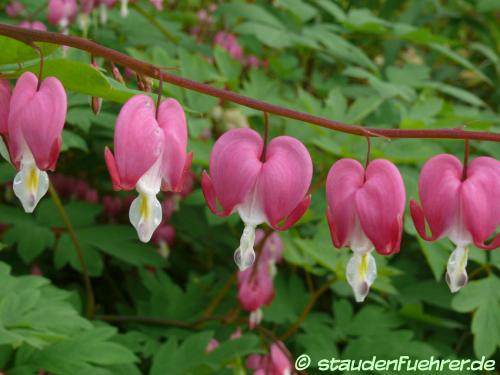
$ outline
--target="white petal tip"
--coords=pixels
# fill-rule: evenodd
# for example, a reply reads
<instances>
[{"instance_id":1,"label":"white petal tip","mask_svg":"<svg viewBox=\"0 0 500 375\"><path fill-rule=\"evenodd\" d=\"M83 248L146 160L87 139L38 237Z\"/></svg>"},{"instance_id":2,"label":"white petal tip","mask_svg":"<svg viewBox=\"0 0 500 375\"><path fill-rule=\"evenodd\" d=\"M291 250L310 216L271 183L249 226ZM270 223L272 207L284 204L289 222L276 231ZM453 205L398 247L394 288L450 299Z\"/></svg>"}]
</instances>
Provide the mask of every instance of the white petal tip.
<instances>
[{"instance_id":1,"label":"white petal tip","mask_svg":"<svg viewBox=\"0 0 500 375\"><path fill-rule=\"evenodd\" d=\"M354 253L347 265L346 270L346 278L352 289L356 302L360 303L364 301L369 293L371 286L375 280L377 275L377 269L375 260L369 252L367 253Z\"/></svg>"},{"instance_id":2,"label":"white petal tip","mask_svg":"<svg viewBox=\"0 0 500 375\"><path fill-rule=\"evenodd\" d=\"M129 216L130 221L136 230L140 241L146 243L150 241L154 232L161 222L162 218L162 212L161 205L155 195L142 193L136 198L135 198L130 207Z\"/></svg>"},{"instance_id":3,"label":"white petal tip","mask_svg":"<svg viewBox=\"0 0 500 375\"><path fill-rule=\"evenodd\" d=\"M445 278L451 292L456 293L467 284L468 280L468 276L466 271L466 267L468 259L468 249L463 246L459 246L452 252L450 256L447 264L447 268Z\"/></svg>"},{"instance_id":4,"label":"white petal tip","mask_svg":"<svg viewBox=\"0 0 500 375\"><path fill-rule=\"evenodd\" d=\"M240 249L242 248L238 248L234 253L234 260L240 271L243 271L247 269L252 266L255 260L255 252L251 249L245 251Z\"/></svg>"},{"instance_id":5,"label":"white petal tip","mask_svg":"<svg viewBox=\"0 0 500 375\"><path fill-rule=\"evenodd\" d=\"M13 182L13 191L20 201L26 213L32 213L40 200L46 193L48 189L49 181L47 173L38 169L33 163L22 164L20 171L16 175Z\"/></svg>"}]
</instances>

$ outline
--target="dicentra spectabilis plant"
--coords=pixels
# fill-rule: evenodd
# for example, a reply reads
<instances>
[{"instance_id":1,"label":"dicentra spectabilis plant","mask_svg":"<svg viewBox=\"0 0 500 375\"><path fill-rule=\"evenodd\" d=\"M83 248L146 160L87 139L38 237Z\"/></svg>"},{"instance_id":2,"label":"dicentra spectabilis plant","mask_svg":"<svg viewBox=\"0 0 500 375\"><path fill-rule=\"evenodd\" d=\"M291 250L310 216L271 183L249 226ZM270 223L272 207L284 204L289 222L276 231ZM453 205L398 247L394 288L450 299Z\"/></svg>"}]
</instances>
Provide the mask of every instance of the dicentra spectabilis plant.
<instances>
[{"instance_id":1,"label":"dicentra spectabilis plant","mask_svg":"<svg viewBox=\"0 0 500 375\"><path fill-rule=\"evenodd\" d=\"M427 161L422 170L419 180L419 194L422 208L413 199L410 204L412 217L418 232L423 239L430 241L434 241L446 236L455 244L456 248L449 257L446 274L446 281L451 291L456 292L466 284L468 279L466 268L468 257L468 245L472 244L481 249L490 250L500 246L500 235L497 234L493 241L488 245L484 243L495 231L500 224L500 162L490 157L481 157L477 158L464 167L455 156L447 154L440 154ZM430 227L431 235L426 235L425 222Z\"/></svg>"},{"instance_id":2,"label":"dicentra spectabilis plant","mask_svg":"<svg viewBox=\"0 0 500 375\"><path fill-rule=\"evenodd\" d=\"M14 193L20 200L26 212L32 212L41 198L48 190L49 180L46 171L55 169L59 155L62 139L62 132L65 122L67 110L67 98L63 85L56 77L48 77L39 82L39 78L31 72L21 74L12 93L9 110L7 136L10 159L18 171L14 179L13 186Z\"/></svg>"},{"instance_id":3,"label":"dicentra spectabilis plant","mask_svg":"<svg viewBox=\"0 0 500 375\"><path fill-rule=\"evenodd\" d=\"M361 303L365 299L377 275L377 269L375 260L370 252L374 249L381 255L389 255L399 252L403 226L403 215L405 207L405 190L402 178L396 166L387 160L380 159L370 162L365 170L358 161L351 159L341 159L332 166L327 177L326 190L328 204L327 217L334 246L338 248L349 247L354 253L346 266L346 277L353 290L356 301Z\"/></svg>"},{"instance_id":4,"label":"dicentra spectabilis plant","mask_svg":"<svg viewBox=\"0 0 500 375\"><path fill-rule=\"evenodd\" d=\"M312 162L306 147L297 139L287 136L276 137L265 147L262 138L255 130L241 128L228 131L218 139L213 148L210 159L210 176L203 171L202 180L203 193L211 211L217 215L225 217L237 211L245 225L239 247L234 254L234 259L241 271L253 264L255 257L253 246L255 241L255 227L265 222L276 230L286 230L297 222L304 214L310 203L310 196L306 195L312 178Z\"/></svg>"},{"instance_id":5,"label":"dicentra spectabilis plant","mask_svg":"<svg viewBox=\"0 0 500 375\"><path fill-rule=\"evenodd\" d=\"M131 190L135 188L139 194L130 207L129 214L130 221L136 229L141 241L148 242L162 219L162 208L156 196L160 190L180 192L190 167L192 154L186 154L187 138L187 130L185 114L181 106L175 99L169 98L162 101L157 111L153 99L145 95L137 95L127 101L120 111L115 128L114 143L114 156L106 146L105 155L106 162L113 184L113 188L117 190Z\"/></svg>"}]
</instances>

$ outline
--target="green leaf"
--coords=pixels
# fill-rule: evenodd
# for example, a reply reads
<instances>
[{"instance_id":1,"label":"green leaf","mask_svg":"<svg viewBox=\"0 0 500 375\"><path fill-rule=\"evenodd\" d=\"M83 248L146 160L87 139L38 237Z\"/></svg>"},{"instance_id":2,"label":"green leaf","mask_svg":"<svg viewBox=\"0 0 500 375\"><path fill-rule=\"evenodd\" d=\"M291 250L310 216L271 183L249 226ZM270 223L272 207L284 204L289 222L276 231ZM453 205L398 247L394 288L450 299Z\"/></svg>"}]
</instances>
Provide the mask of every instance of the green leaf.
<instances>
[{"instance_id":1,"label":"green leaf","mask_svg":"<svg viewBox=\"0 0 500 375\"><path fill-rule=\"evenodd\" d=\"M474 312L472 319L471 328L474 338L474 352L477 357L485 356L489 357L493 355L500 345L500 279L493 274L486 278L476 281L472 281L457 294L452 301L452 307L459 312Z\"/></svg>"},{"instance_id":2,"label":"green leaf","mask_svg":"<svg viewBox=\"0 0 500 375\"><path fill-rule=\"evenodd\" d=\"M17 249L21 257L26 264L30 263L43 252L43 250L49 247L52 247L54 243L55 237L52 231L45 227L40 226L33 220L27 220L22 223L10 229L6 236L6 240L10 243L17 243Z\"/></svg>"},{"instance_id":3,"label":"green leaf","mask_svg":"<svg viewBox=\"0 0 500 375\"><path fill-rule=\"evenodd\" d=\"M22 42L4 36L0 36L0 51L3 51L0 55L0 65L20 63L31 60L38 59L39 55L36 49ZM36 43L36 45L40 47L44 57L48 56L59 48L58 45L46 43Z\"/></svg>"}]
</instances>

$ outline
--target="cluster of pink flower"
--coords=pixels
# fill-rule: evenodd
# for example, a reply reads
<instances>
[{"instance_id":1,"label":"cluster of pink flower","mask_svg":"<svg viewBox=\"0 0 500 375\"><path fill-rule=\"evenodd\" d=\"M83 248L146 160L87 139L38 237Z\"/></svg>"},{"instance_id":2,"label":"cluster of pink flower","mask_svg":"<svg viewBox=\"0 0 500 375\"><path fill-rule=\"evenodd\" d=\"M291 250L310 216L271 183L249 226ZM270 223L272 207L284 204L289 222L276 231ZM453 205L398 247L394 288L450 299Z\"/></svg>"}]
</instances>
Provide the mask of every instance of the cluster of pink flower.
<instances>
[{"instance_id":1,"label":"cluster of pink flower","mask_svg":"<svg viewBox=\"0 0 500 375\"><path fill-rule=\"evenodd\" d=\"M251 68L255 68L263 66L267 66L264 61L260 61L255 55L245 55L243 49L239 43L235 35L231 33L224 31L218 31L214 38L214 44L219 46L226 50L234 59L239 61L246 66Z\"/></svg>"},{"instance_id":2,"label":"cluster of pink flower","mask_svg":"<svg viewBox=\"0 0 500 375\"><path fill-rule=\"evenodd\" d=\"M266 144L255 130L239 128L230 130L220 137L214 145L210 159L210 174L203 172L201 182L203 193L209 208L215 215L226 216L238 212L245 226L234 258L241 271L251 266L255 259L254 246L257 226L265 222L275 230L286 230L297 222L308 209L311 198L308 194L313 171L312 160L305 146L295 138L281 135ZM162 220L162 207L156 196L159 191L180 192L189 173L192 155L186 153L187 131L185 114L180 104L172 98L164 99L157 108L152 99L145 95L136 95L121 108L115 129L114 154L106 147L105 160L115 189L129 190L136 189L140 195L130 205L129 217L141 240L147 243ZM389 161L380 159L370 162L365 169L357 160L341 159L332 166L327 179L326 188L328 205L327 216L333 242L336 247L350 247L354 254L347 265L346 277L353 290L357 301L364 301L377 274L375 259L370 255L373 249L383 256L400 252L406 196L402 178L396 166ZM422 207L411 201L411 213L419 233L424 239L432 241L447 236L457 247L450 257L445 277L453 293L466 284L467 245L472 244L485 250L500 246L500 234L488 245L484 243L494 233L500 222L500 162L490 157L480 157L463 166L453 155L444 154L436 156L426 163L420 177L419 188ZM67 106L65 89L56 78L50 77L40 82L33 73L24 73L19 79L12 94L8 81L0 80L0 132L7 142L12 162L19 171L14 181L14 190L27 212L31 212L48 188L47 170L54 170L59 153ZM257 277L240 275L240 285L265 284L269 282L267 273L256 271ZM426 219L433 235L429 236L424 232ZM266 269L258 264L256 269Z\"/></svg>"},{"instance_id":3,"label":"cluster of pink flower","mask_svg":"<svg viewBox=\"0 0 500 375\"><path fill-rule=\"evenodd\" d=\"M70 25L78 18L81 28L86 30L90 21L90 16L92 12L99 11L100 19L102 24L106 23L108 10L112 8L119 2L120 4L120 12L123 17L128 16L128 4L137 0L79 0L49 0L48 5L48 12L47 16L49 23L60 28L61 30L66 31ZM17 17L22 16L25 8L21 1L17 0L12 0L6 7L6 12L9 17ZM46 30L46 26L40 21L22 21L18 26L44 31ZM150 0L150 3L160 12L163 8L163 0Z\"/></svg>"}]
</instances>

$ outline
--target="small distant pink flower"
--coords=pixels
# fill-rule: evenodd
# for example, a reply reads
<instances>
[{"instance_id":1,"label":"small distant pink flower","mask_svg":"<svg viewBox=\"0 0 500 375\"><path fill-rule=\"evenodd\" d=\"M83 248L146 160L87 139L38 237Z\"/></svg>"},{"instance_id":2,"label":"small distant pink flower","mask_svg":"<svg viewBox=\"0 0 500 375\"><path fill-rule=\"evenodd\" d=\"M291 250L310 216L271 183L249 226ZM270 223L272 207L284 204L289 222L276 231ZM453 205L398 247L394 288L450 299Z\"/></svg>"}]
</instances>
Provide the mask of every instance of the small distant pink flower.
<instances>
[{"instance_id":1,"label":"small distant pink flower","mask_svg":"<svg viewBox=\"0 0 500 375\"><path fill-rule=\"evenodd\" d=\"M150 2L158 11L162 11L163 9L163 0L150 0Z\"/></svg>"},{"instance_id":2,"label":"small distant pink flower","mask_svg":"<svg viewBox=\"0 0 500 375\"><path fill-rule=\"evenodd\" d=\"M251 68L258 68L260 65L260 60L254 55L248 55L246 59L246 65Z\"/></svg>"},{"instance_id":3,"label":"small distant pink flower","mask_svg":"<svg viewBox=\"0 0 500 375\"><path fill-rule=\"evenodd\" d=\"M242 334L240 327L237 327L237 328L234 333L231 334L230 338L231 340L235 340L241 338Z\"/></svg>"},{"instance_id":4,"label":"small distant pink flower","mask_svg":"<svg viewBox=\"0 0 500 375\"><path fill-rule=\"evenodd\" d=\"M169 246L173 245L175 240L176 232L174 227L168 224L162 224L157 228L153 234L152 238L152 242L157 245L166 244Z\"/></svg>"},{"instance_id":5,"label":"small distant pink flower","mask_svg":"<svg viewBox=\"0 0 500 375\"><path fill-rule=\"evenodd\" d=\"M44 275L40 267L37 263L36 263L32 265L31 270L31 274L37 276L42 276Z\"/></svg>"},{"instance_id":6,"label":"small distant pink flower","mask_svg":"<svg viewBox=\"0 0 500 375\"><path fill-rule=\"evenodd\" d=\"M23 4L19 1L12 1L5 7L5 11L8 16L13 18L18 16L23 12L25 8Z\"/></svg>"},{"instance_id":7,"label":"small distant pink flower","mask_svg":"<svg viewBox=\"0 0 500 375\"><path fill-rule=\"evenodd\" d=\"M209 353L213 351L218 347L219 347L219 342L215 339L211 339L207 346L206 351Z\"/></svg>"},{"instance_id":8,"label":"small distant pink flower","mask_svg":"<svg viewBox=\"0 0 500 375\"><path fill-rule=\"evenodd\" d=\"M280 340L271 345L269 354L265 356L253 354L248 357L246 361L246 367L255 370L254 374L271 375L291 375L293 372L293 367L287 354L285 353L286 349L284 345Z\"/></svg>"},{"instance_id":9,"label":"small distant pink flower","mask_svg":"<svg viewBox=\"0 0 500 375\"><path fill-rule=\"evenodd\" d=\"M78 8L76 0L49 0L48 7L48 20L50 24L56 25L65 30L76 18L78 12Z\"/></svg>"},{"instance_id":10,"label":"small distant pink flower","mask_svg":"<svg viewBox=\"0 0 500 375\"><path fill-rule=\"evenodd\" d=\"M214 38L214 44L218 45L227 51L234 59L239 60L243 60L243 50L239 43L238 43L237 39L235 35L224 31L219 31Z\"/></svg>"}]
</instances>

